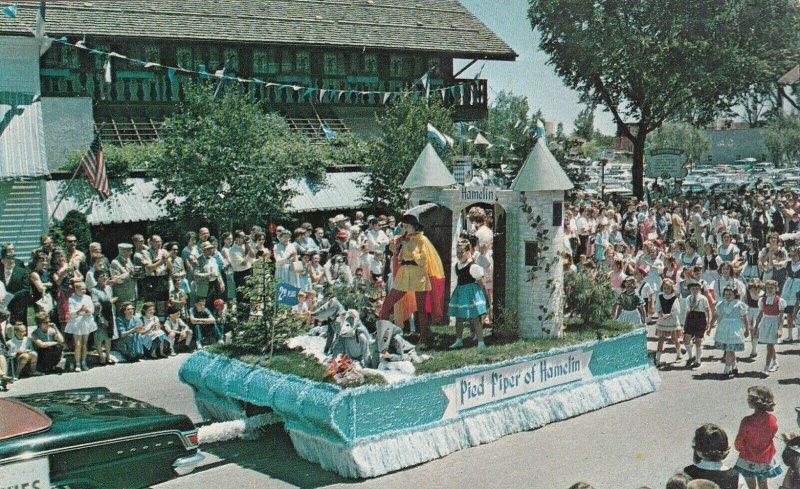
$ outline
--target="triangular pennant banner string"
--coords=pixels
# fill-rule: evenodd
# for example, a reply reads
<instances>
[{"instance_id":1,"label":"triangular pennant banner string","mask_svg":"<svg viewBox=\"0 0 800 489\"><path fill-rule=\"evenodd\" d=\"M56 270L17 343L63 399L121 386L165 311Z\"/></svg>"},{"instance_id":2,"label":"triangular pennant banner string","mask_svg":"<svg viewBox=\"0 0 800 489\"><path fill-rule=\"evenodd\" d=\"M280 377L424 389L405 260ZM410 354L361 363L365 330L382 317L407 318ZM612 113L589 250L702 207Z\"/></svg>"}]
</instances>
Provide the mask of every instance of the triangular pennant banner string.
<instances>
[{"instance_id":1,"label":"triangular pennant banner string","mask_svg":"<svg viewBox=\"0 0 800 489\"><path fill-rule=\"evenodd\" d=\"M111 67L110 58L116 58L126 60L148 69L160 69L165 68L170 82L174 82L175 76L178 72L197 75L203 78L215 77L242 83L252 83L269 87L276 87L276 91L284 90L290 88L295 91L303 90L303 99L317 91L321 102L327 93L331 101L351 100L355 102L359 95L377 96L379 100L383 100L385 104L401 94L417 97L423 95L428 97L432 88L431 69L421 76L412 86L422 85L423 90L412 90L407 92L375 91L333 90L271 82L258 78L244 78L225 73L224 69L215 71L212 75L204 65L199 65L197 70L191 70L179 66L175 67L164 65L160 63L132 58L116 52L110 52L88 47L85 39L70 43L66 37L54 39L44 35L45 40L88 51L91 56L105 56L104 69L107 80L111 75ZM454 97L459 90L463 99L466 86L474 86L477 81L436 88L444 99L448 90ZM2 13L12 18L11 13L16 14L15 3L2 10Z\"/></svg>"}]
</instances>

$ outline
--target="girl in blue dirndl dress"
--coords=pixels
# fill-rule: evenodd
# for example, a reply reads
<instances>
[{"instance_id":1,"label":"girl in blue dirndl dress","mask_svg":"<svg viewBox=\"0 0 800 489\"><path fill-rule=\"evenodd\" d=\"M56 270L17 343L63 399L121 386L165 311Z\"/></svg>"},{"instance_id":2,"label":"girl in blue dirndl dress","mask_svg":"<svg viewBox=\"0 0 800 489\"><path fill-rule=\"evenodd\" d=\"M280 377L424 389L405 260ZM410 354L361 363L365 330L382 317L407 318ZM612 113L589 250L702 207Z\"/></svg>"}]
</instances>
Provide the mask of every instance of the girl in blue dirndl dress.
<instances>
[{"instance_id":1,"label":"girl in blue dirndl dress","mask_svg":"<svg viewBox=\"0 0 800 489\"><path fill-rule=\"evenodd\" d=\"M473 262L470 247L466 245L458 248L459 259L455 267L455 271L457 278L457 285L451 296L448 308L448 315L456 318L456 340L450 348L458 348L463 347L462 337L465 319L469 321L471 329L477 340L478 349L485 347L482 334L482 329L479 318L487 313L487 302L483 289L477 282L483 278L484 272L483 268Z\"/></svg>"}]
</instances>

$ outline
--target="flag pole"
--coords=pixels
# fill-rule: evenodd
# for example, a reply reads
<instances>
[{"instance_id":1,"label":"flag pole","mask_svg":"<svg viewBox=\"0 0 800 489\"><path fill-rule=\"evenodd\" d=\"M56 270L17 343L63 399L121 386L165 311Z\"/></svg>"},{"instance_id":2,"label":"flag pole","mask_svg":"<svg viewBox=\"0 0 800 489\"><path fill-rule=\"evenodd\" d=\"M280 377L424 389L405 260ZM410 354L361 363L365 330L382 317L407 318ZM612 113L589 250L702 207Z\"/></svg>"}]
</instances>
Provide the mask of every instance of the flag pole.
<instances>
[{"instance_id":1,"label":"flag pole","mask_svg":"<svg viewBox=\"0 0 800 489\"><path fill-rule=\"evenodd\" d=\"M67 194L72 184L78 173L82 167L82 162L79 160L75 170L64 191L56 205L52 213L49 217L47 223L47 227L49 228L56 212L60 206Z\"/></svg>"}]
</instances>

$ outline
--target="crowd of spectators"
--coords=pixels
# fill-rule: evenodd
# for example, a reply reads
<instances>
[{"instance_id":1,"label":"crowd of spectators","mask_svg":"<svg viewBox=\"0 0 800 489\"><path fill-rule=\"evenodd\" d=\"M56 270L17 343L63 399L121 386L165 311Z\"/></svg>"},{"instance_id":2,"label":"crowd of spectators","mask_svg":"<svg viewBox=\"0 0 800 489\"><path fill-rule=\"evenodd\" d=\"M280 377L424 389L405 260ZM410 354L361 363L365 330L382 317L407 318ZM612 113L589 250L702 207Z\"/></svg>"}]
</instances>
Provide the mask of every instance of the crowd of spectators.
<instances>
[{"instance_id":1,"label":"crowd of spectators","mask_svg":"<svg viewBox=\"0 0 800 489\"><path fill-rule=\"evenodd\" d=\"M655 324L659 338L656 362L665 365L664 344L674 345L676 362L685 359L687 368L702 367L704 344L710 346L709 336L714 333L713 344L727 353L724 376L738 376L737 358L749 342L749 357L759 355L759 344L766 345L766 359L762 374L767 375L779 369L775 345L794 342L800 292L800 201L791 191L772 190L719 195L708 194L659 199L649 203L644 201L608 202L578 193L565 212L565 267L569 270L585 270L610 284L619 293L620 301L613 313L617 319L639 325Z\"/></svg>"},{"instance_id":2,"label":"crowd of spectators","mask_svg":"<svg viewBox=\"0 0 800 489\"><path fill-rule=\"evenodd\" d=\"M100 243L92 242L85 251L78 249L75 235L66 235L63 248L54 246L52 236L45 235L26 263L16 255L13 242L3 245L0 255L0 299L4 299L0 315L0 380L4 386L21 376L45 374L63 370L62 364L77 372L88 370L90 363L101 365L163 357L229 339L235 327L237 306L246 300L240 288L255 270L269 270L278 282L288 283L300 290L304 302L294 308L297 314L309 314L328 286L352 285L357 281L369 281L386 290L391 282L388 247L391 237L401 232L394 216L366 216L359 210L352 219L341 214L329 219L325 228L304 223L294 229L278 226L224 232L216 239L207 227L185 233L182 242L164 242L159 235L144 236L137 234L118 243L116 256L106 255Z\"/></svg>"}]
</instances>

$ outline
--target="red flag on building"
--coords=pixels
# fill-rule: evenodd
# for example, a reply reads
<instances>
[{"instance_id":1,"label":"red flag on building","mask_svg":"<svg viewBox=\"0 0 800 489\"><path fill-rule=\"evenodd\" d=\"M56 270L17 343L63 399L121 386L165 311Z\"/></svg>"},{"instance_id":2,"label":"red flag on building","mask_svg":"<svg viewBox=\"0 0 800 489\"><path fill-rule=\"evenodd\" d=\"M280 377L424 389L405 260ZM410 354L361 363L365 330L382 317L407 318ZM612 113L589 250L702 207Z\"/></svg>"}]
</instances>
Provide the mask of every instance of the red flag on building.
<instances>
[{"instance_id":1,"label":"red flag on building","mask_svg":"<svg viewBox=\"0 0 800 489\"><path fill-rule=\"evenodd\" d=\"M99 135L95 135L95 138L87 152L81 160L81 164L92 186L102 198L107 198L110 193L106 171L103 156L102 146L100 140Z\"/></svg>"}]
</instances>

